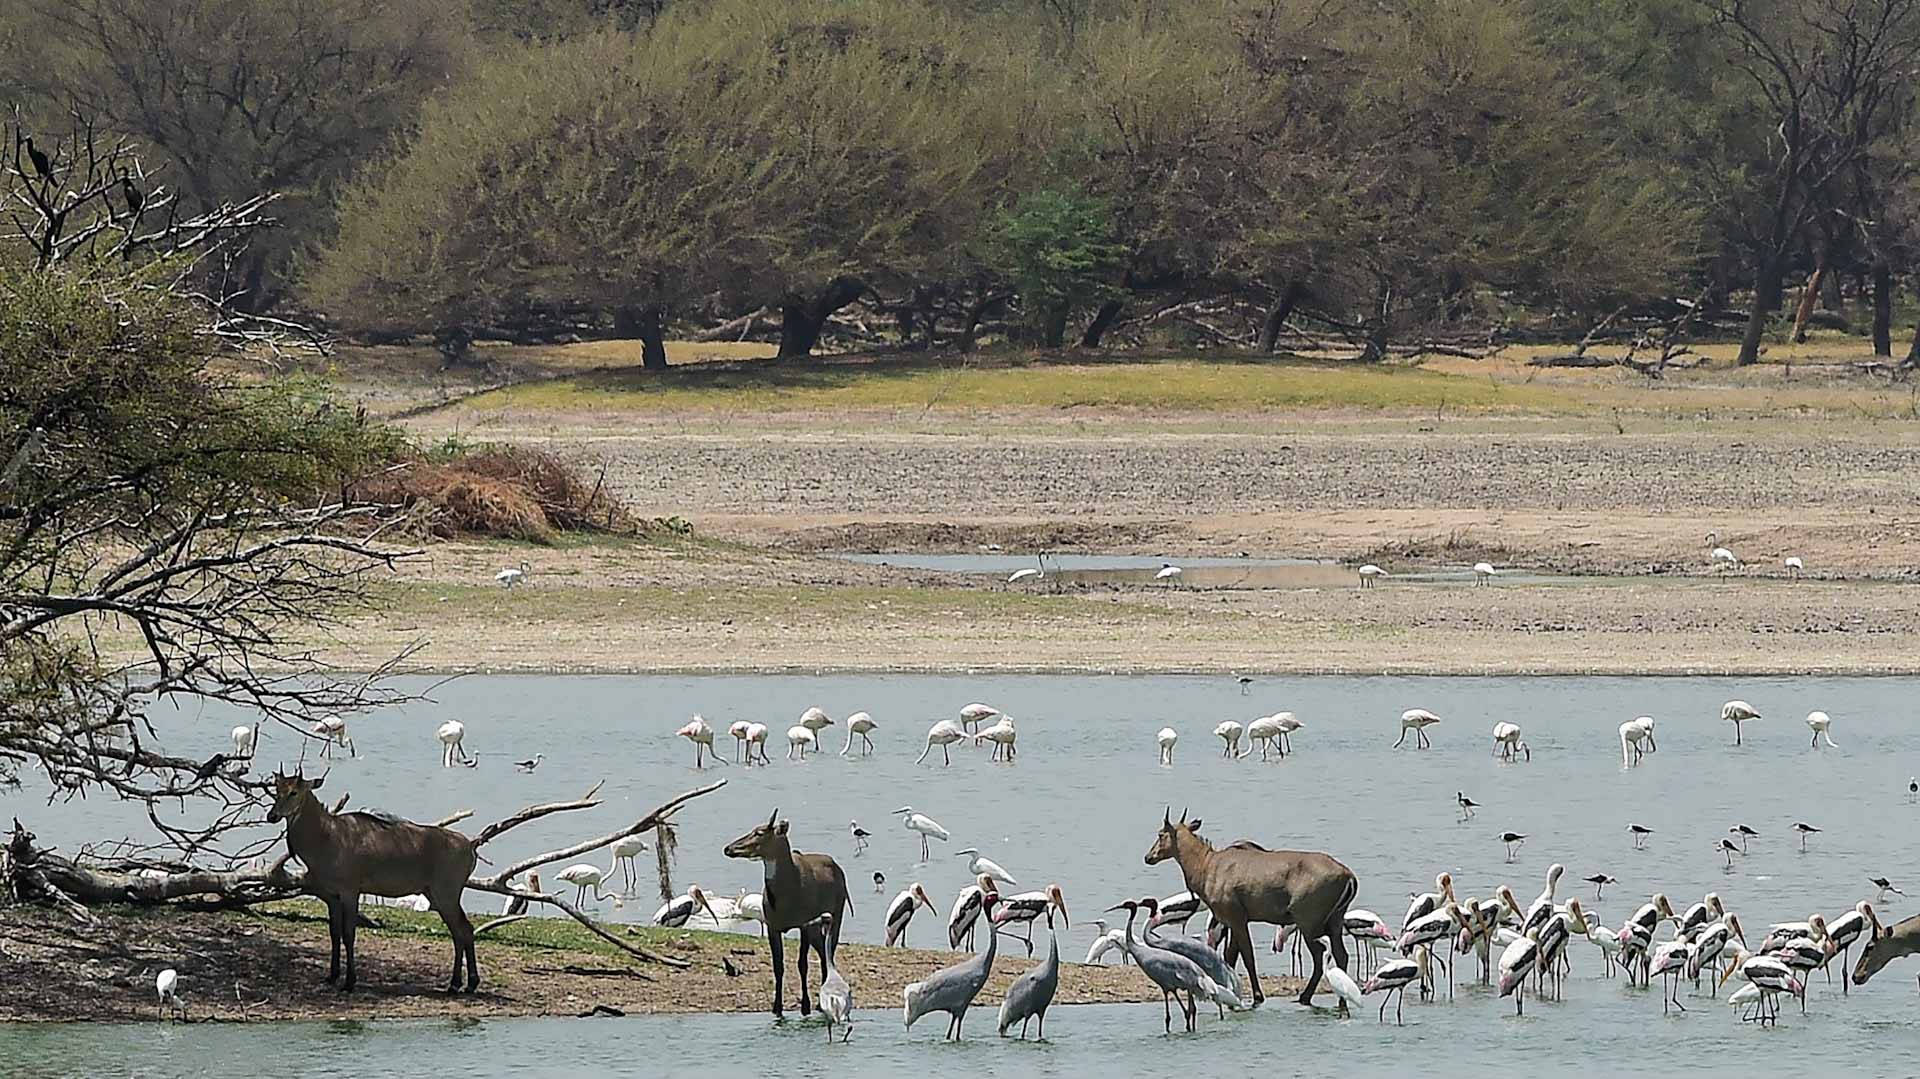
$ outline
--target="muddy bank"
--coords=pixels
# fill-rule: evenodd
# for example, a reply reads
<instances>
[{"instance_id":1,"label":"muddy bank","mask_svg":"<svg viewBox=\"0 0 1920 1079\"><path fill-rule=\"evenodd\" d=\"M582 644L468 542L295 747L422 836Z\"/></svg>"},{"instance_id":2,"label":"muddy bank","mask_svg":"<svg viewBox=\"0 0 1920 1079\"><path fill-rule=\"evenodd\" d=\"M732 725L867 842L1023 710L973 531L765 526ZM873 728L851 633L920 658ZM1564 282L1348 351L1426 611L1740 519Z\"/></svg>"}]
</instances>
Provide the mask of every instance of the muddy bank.
<instances>
[{"instance_id":1,"label":"muddy bank","mask_svg":"<svg viewBox=\"0 0 1920 1079\"><path fill-rule=\"evenodd\" d=\"M102 927L88 931L40 907L0 910L0 1021L151 1021L159 1019L152 981L161 969L174 968L192 1020L235 1022L298 1019L379 1019L449 1016L578 1016L598 1008L629 1014L765 1011L771 998L771 974L762 937L642 928L633 935L652 949L687 962L685 969L636 962L588 937L571 923L532 918L481 938L477 949L484 981L478 994L450 996L440 989L449 973L451 950L435 916L373 907L366 913L386 927L359 931L359 986L349 995L324 984L329 944L323 911L316 904L281 904L271 913L202 913L102 908ZM903 986L961 958L957 953L885 948L848 943L837 958L862 1007L897 1007ZM1134 966L1083 966L1064 954L1057 1004L1158 1002L1159 992ZM989 1014L1013 979L1032 965L1019 942L1003 938L993 975L977 1006ZM1264 977L1270 998L1299 992L1297 979ZM789 1017L797 1016L798 990L789 967ZM740 973L729 976L723 958ZM928 940L942 930L929 924Z\"/></svg>"}]
</instances>

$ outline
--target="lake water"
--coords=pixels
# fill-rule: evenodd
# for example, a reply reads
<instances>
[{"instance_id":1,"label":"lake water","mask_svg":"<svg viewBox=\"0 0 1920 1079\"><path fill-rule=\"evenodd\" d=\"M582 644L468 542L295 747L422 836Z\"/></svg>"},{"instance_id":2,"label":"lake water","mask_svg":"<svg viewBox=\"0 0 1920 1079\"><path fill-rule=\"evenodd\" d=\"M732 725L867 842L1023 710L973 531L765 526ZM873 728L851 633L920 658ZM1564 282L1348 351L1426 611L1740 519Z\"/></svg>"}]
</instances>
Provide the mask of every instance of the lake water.
<instances>
[{"instance_id":1,"label":"lake water","mask_svg":"<svg viewBox=\"0 0 1920 1079\"><path fill-rule=\"evenodd\" d=\"M1869 875L1920 886L1920 807L1907 803L1906 781L1920 770L1919 679L1744 679L1311 677L1259 679L1244 693L1231 677L826 676L474 677L440 685L426 701L354 721L360 758L335 763L326 790L422 820L471 807L483 823L527 803L569 797L604 779L605 807L516 829L485 851L497 863L622 825L670 795L715 777L730 784L684 809L676 881L723 894L759 885L759 867L721 857L719 847L778 807L801 847L834 853L854 882L849 939L877 940L883 903L868 881L883 870L889 895L917 878L944 908L968 876L954 849L975 844L1029 887L1059 881L1076 918L1062 951L1083 954L1098 911L1125 896L1181 890L1177 868L1141 864L1165 806L1203 816L1208 836L1331 851L1359 874L1362 905L1398 924L1408 893L1450 869L1462 894L1485 895L1502 880L1530 902L1550 861L1567 863L1567 894L1592 895L1576 878L1601 870L1620 878L1598 909L1613 926L1657 888L1684 906L1715 889L1749 926L1839 912L1872 893ZM796 1074L1005 1073L1163 1075L1180 1065L1301 1070L1301 1053L1335 1052L1342 1072L1464 1074L1502 1065L1539 1071L1747 1073L1760 1052L1790 1073L1832 1063L1865 1074L1920 1075L1917 964L1896 964L1848 1000L1816 980L1810 1017L1789 1008L1777 1032L1742 1025L1716 1002L1663 1020L1657 995L1600 979L1597 952L1579 945L1566 1004L1529 1006L1526 1018L1472 990L1451 1006L1408 1004L1405 1031L1300 1012L1285 1002L1168 1043L1149 1007L1076 1008L1055 1016L1048 1047L994 1045L987 1015L969 1021L978 1040L960 1049L939 1046L937 1021L902 1036L896 1010L876 1014L847 1049L822 1050L814 1026L742 1016L594 1022L542 1020L308 1026L0 1030L0 1061L25 1061L23 1074L235 1074L268 1049L289 1073L367 1075L450 1067L471 1075L511 1075L646 1050L647 1074L697 1067L722 1074L763 1074L773 1053ZM985 749L954 747L952 768L915 763L928 725L976 699L1012 712L1021 730L1018 764L990 764ZM0 800L50 844L143 831L137 815L102 798L50 806L33 786ZM744 717L774 726L771 767L692 769L692 747L670 733L696 709L718 728ZM828 752L801 764L784 761L780 731L812 703L838 717L863 708L881 723L873 758L840 758L841 728L826 731ZM1223 760L1211 726L1286 708L1307 722L1285 763ZM162 721L167 748L195 755L220 749L235 713L211 709ZM1623 771L1615 728L1641 712L1658 716L1659 752ZM909 802L954 832L921 867L917 842L887 812ZM1431 751L1393 750L1400 710L1418 705L1442 714ZM433 728L450 716L465 721L477 769L441 769ZM1491 757L1489 729L1500 719L1522 724L1533 761L1507 765ZM1763 833L1731 872L1711 844L1738 822ZM1739 696L1763 710L1737 751L1718 705ZM1811 750L1801 717L1815 707L1833 714L1836 749ZM261 768L297 758L295 738L281 730L262 740ZM1154 733L1168 725L1182 734L1173 767L1157 765ZM846 826L855 817L876 834L870 854L854 857ZM608 917L651 915L651 858L642 858L646 895ZM1796 819L1824 828L1801 854L1786 827ZM1475 822L1456 824L1456 789L1484 804ZM1508 828L1531 836L1510 865L1497 835ZM1656 829L1647 851L1630 849L1629 821ZM540 751L548 758L533 776L516 773L509 762ZM1889 921L1914 912L1920 901L1888 897ZM912 939L931 943L939 922L923 912Z\"/></svg>"}]
</instances>

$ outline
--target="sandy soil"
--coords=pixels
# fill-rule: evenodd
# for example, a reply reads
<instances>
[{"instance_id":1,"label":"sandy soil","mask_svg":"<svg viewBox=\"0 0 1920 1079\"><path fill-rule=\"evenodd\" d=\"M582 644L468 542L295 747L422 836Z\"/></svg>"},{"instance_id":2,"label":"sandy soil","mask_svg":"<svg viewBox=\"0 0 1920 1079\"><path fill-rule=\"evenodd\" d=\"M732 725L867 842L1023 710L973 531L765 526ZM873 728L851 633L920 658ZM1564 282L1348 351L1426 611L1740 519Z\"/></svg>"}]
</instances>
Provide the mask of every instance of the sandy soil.
<instances>
[{"instance_id":1,"label":"sandy soil","mask_svg":"<svg viewBox=\"0 0 1920 1079\"><path fill-rule=\"evenodd\" d=\"M763 1012L771 999L771 975L764 941L751 936L684 935L650 938L648 946L690 962L685 970L634 962L606 952L523 946L482 939L477 947L484 981L477 995L451 997L441 990L452 954L446 938L363 929L359 935L359 985L349 996L323 983L329 949L323 911L310 916L159 913L102 908L103 928L86 932L42 907L8 909L0 918L0 1021L157 1020L153 981L160 969L176 968L191 1020L199 1021L536 1015L576 1017L603 1007L624 1013ZM863 1007L897 1007L904 985L960 958L952 953L845 944L837 961ZM1150 1002L1160 993L1134 967L1081 965L1064 956L1057 1004ZM1011 981L1031 965L1019 943L1003 940L992 978L980 998L974 1035L991 1033L992 1012ZM1268 996L1284 997L1300 991L1297 978L1262 978ZM789 948L789 1017L799 1014ZM724 973L723 956L741 972L737 978Z\"/></svg>"}]
</instances>

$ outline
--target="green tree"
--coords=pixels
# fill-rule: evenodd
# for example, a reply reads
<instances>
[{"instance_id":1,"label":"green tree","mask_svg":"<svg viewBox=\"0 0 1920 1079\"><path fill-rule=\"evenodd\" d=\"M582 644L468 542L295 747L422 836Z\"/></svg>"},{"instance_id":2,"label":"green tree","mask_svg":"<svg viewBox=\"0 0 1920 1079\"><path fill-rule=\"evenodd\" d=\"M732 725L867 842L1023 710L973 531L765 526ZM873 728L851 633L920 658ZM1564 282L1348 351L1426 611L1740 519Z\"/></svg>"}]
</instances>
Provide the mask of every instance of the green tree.
<instances>
[{"instance_id":1,"label":"green tree","mask_svg":"<svg viewBox=\"0 0 1920 1079\"><path fill-rule=\"evenodd\" d=\"M993 218L987 240L988 262L1012 283L1034 323L1043 346L1061 347L1069 315L1113 293L1113 279L1123 260L1124 250L1112 239L1113 222L1106 202L1080 193L1048 190L1028 194Z\"/></svg>"}]
</instances>

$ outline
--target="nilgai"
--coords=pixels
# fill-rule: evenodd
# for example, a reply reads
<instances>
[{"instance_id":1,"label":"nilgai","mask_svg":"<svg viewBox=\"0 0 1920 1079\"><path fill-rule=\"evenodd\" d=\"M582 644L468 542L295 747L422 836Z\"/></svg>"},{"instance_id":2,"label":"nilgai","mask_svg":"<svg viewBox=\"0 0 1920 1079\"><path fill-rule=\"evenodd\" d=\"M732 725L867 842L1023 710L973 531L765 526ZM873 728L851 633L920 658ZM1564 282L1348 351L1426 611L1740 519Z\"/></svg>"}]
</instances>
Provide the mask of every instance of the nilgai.
<instances>
[{"instance_id":1,"label":"nilgai","mask_svg":"<svg viewBox=\"0 0 1920 1079\"><path fill-rule=\"evenodd\" d=\"M723 851L730 858L761 860L764 872L763 907L774 982L772 1012L777 1018L783 1014L783 933L799 929L800 939L797 966L800 982L802 1015L810 1014L812 1007L807 978L807 958L809 947L819 951L822 982L827 978L828 960L837 945L845 911L850 905L845 874L830 855L793 852L788 840L789 821L779 820L777 808L767 821L728 844ZM814 923L827 913L833 917L826 927Z\"/></svg>"},{"instance_id":2,"label":"nilgai","mask_svg":"<svg viewBox=\"0 0 1920 1079\"><path fill-rule=\"evenodd\" d=\"M454 943L454 960L448 991L459 991L463 962L467 970L466 991L474 992L479 981L473 926L461 907L462 893L478 859L469 837L445 827L418 824L363 812L331 813L314 795L325 778L306 779L299 774L274 776L274 802L267 821L287 821L287 849L306 866L305 888L327 903L332 951L327 983L339 981L343 943L347 969L339 990L349 992L355 987L355 938L361 894L389 897L425 894L431 909L440 914Z\"/></svg>"},{"instance_id":3,"label":"nilgai","mask_svg":"<svg viewBox=\"0 0 1920 1079\"><path fill-rule=\"evenodd\" d=\"M1883 926L1876 917L1872 921L1871 938L1852 973L1853 984L1863 985L1890 961L1920 952L1920 914L1903 920L1891 926Z\"/></svg>"},{"instance_id":4,"label":"nilgai","mask_svg":"<svg viewBox=\"0 0 1920 1079\"><path fill-rule=\"evenodd\" d=\"M1255 1005L1264 999L1254 958L1249 922L1297 926L1306 940L1314 968L1298 1000L1309 1005L1323 973L1325 948L1330 945L1336 965L1346 970L1348 958L1341 930L1346 912L1358 889L1357 879L1349 868L1325 853L1264 850L1252 844L1237 844L1218 851L1198 835L1201 819L1172 822L1169 811L1145 861L1149 866L1171 858L1178 862L1187 886L1229 931L1224 954L1229 965L1243 958Z\"/></svg>"}]
</instances>

